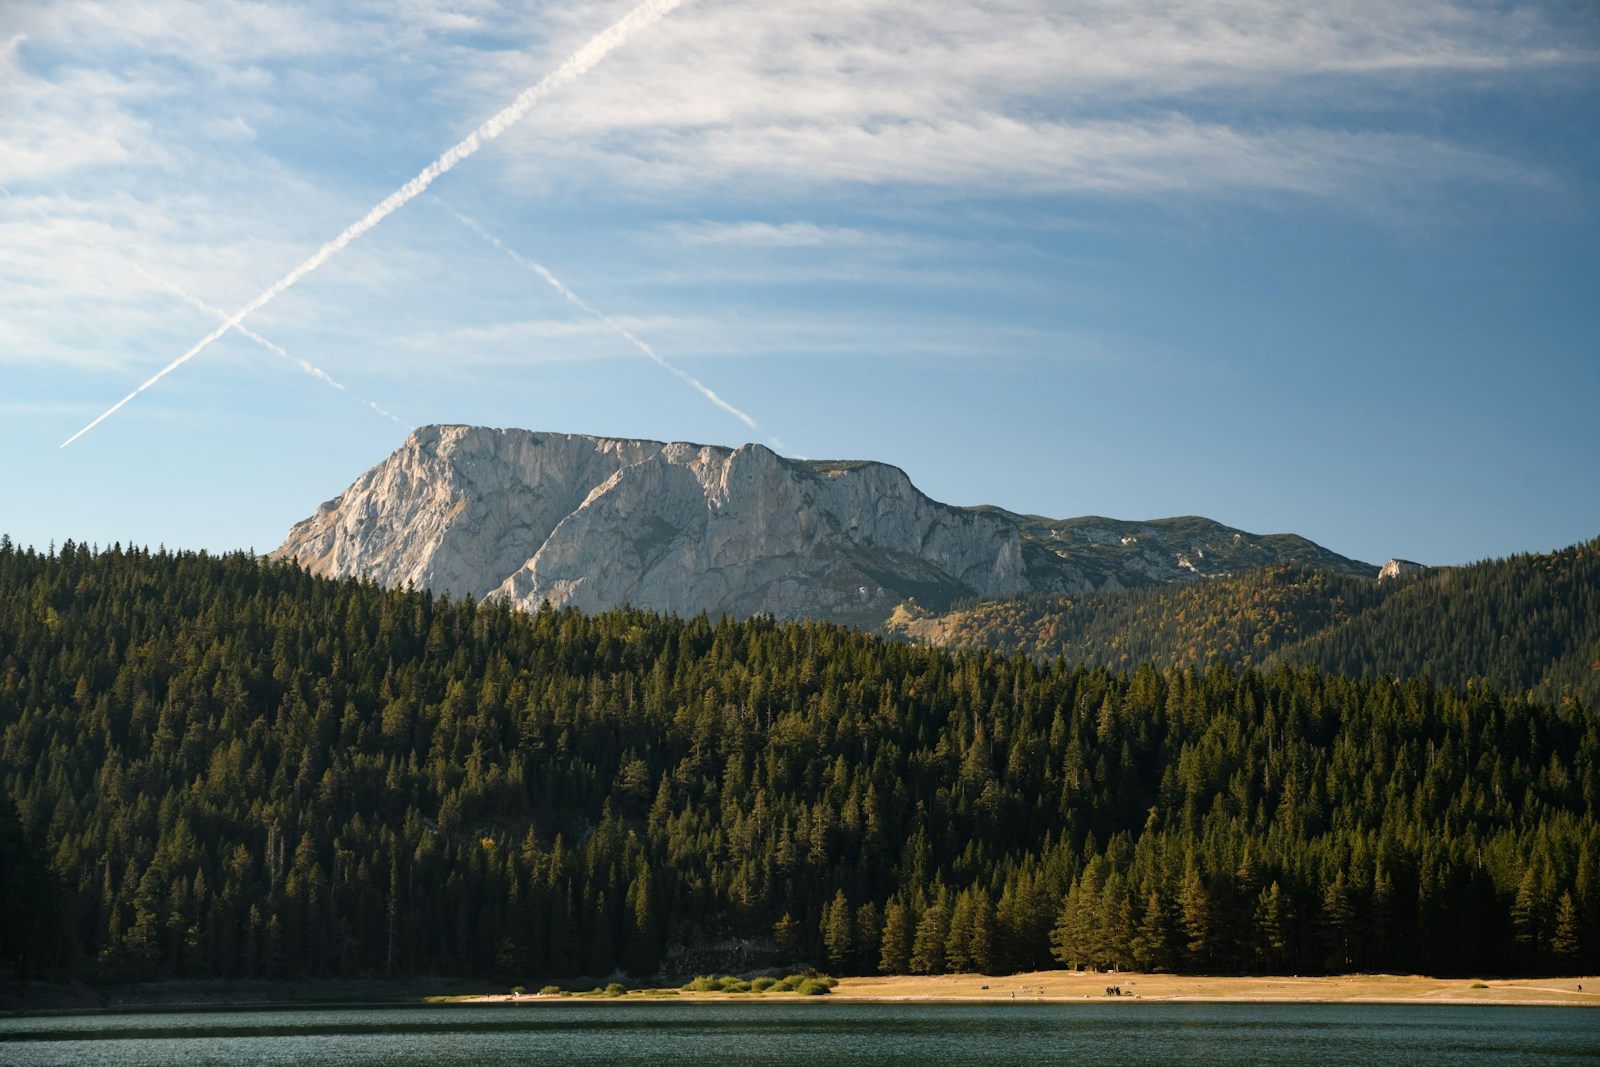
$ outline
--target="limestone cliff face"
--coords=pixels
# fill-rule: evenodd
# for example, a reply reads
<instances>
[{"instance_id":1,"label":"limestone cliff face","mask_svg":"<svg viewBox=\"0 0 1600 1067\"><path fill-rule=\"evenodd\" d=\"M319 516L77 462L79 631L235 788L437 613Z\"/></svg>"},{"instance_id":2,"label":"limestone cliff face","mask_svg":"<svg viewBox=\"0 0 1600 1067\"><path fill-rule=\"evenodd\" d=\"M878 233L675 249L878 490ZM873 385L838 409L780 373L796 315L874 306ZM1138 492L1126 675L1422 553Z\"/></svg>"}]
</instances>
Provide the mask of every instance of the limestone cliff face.
<instances>
[{"instance_id":1,"label":"limestone cliff face","mask_svg":"<svg viewBox=\"0 0 1600 1067\"><path fill-rule=\"evenodd\" d=\"M1255 535L1197 517L1128 522L1096 517L1056 520L986 508L957 508L927 499L898 468L872 463L786 460L758 444L732 448L460 426L428 426L413 432L402 447L294 528L274 556L293 558L320 576L370 578L382 584L504 599L533 610L545 602L595 611L625 604L678 614L824 618L876 628L902 603L940 611L956 598L1121 589L1173 581L1199 581L1276 563L1297 562L1372 575L1377 570L1292 535Z\"/></svg>"},{"instance_id":2,"label":"limestone cliff face","mask_svg":"<svg viewBox=\"0 0 1600 1067\"><path fill-rule=\"evenodd\" d=\"M275 555L294 558L319 575L367 577L391 586L408 584L475 597L496 596L533 609L545 601L594 610L625 604L669 612L828 618L874 626L907 598L993 597L1028 590L1018 529L1006 519L931 502L896 468L878 464L816 464L785 460L760 445L728 448L437 425L416 430L400 449L295 528Z\"/></svg>"},{"instance_id":3,"label":"limestone cliff face","mask_svg":"<svg viewBox=\"0 0 1600 1067\"><path fill-rule=\"evenodd\" d=\"M1379 571L1378 578L1380 582L1399 578L1403 576L1420 572L1429 569L1424 565L1412 561L1395 558L1391 558Z\"/></svg>"},{"instance_id":4,"label":"limestone cliff face","mask_svg":"<svg viewBox=\"0 0 1600 1067\"><path fill-rule=\"evenodd\" d=\"M314 573L332 577L366 576L385 586L406 585L480 598L498 586L585 498L592 488L625 466L642 461L656 447L654 443L430 425L414 431L395 453L360 477L338 497L321 505L313 516L295 525L275 556L294 558Z\"/></svg>"}]
</instances>

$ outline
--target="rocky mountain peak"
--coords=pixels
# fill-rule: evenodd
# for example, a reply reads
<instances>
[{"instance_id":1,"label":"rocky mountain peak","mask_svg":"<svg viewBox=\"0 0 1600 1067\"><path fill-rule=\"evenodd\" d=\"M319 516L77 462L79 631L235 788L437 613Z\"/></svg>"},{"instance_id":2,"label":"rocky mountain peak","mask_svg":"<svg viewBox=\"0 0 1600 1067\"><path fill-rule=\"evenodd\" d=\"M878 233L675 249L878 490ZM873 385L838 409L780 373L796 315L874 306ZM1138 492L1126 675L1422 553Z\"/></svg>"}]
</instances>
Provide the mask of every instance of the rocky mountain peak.
<instances>
[{"instance_id":1,"label":"rocky mountain peak","mask_svg":"<svg viewBox=\"0 0 1600 1067\"><path fill-rule=\"evenodd\" d=\"M295 559L315 573L506 600L533 610L546 602L594 611L625 604L667 612L824 618L877 627L903 602L940 608L958 599L1108 589L1212 577L1275 562L1306 562L1370 574L1373 570L1292 535L1254 535L1195 517L1130 523L1100 518L1053 520L990 508L958 508L931 500L897 467L867 461L814 461L783 458L759 443L728 447L453 425L419 427L396 451L292 529L275 556Z\"/></svg>"},{"instance_id":2,"label":"rocky mountain peak","mask_svg":"<svg viewBox=\"0 0 1600 1067\"><path fill-rule=\"evenodd\" d=\"M901 470L877 463L819 464L784 459L760 444L724 447L457 426L429 426L415 431L397 451L293 529L276 555L295 559L320 575L368 577L386 585L415 585L475 597L494 596L534 609L544 602L598 610L625 603L669 612L820 617L875 624L911 595L994 597L1028 590L1017 529L1005 520L935 503L916 490Z\"/></svg>"}]
</instances>

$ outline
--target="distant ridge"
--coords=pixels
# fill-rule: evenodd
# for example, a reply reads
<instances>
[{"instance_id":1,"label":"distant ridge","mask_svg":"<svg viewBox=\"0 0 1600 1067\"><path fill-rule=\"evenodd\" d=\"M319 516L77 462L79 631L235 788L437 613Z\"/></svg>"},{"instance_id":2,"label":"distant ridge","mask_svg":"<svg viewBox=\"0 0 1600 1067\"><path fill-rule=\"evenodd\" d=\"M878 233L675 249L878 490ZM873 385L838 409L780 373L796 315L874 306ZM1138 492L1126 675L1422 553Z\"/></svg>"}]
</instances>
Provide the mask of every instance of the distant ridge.
<instances>
[{"instance_id":1,"label":"distant ridge","mask_svg":"<svg viewBox=\"0 0 1600 1067\"><path fill-rule=\"evenodd\" d=\"M940 611L963 599L1124 589L1223 577L1267 565L1295 563L1371 578L1377 567L1343 557L1294 534L1256 535L1195 516L1134 522L1097 517L1056 520L989 507L957 508L928 499L899 468L868 461L788 460L755 443L737 448L466 426L427 426L414 431L397 451L292 529L275 556L295 559L318 575L367 577L389 586L415 586L478 598L498 596L533 610L546 602L597 611L625 604L671 613L827 619L876 628L908 601Z\"/></svg>"},{"instance_id":2,"label":"distant ridge","mask_svg":"<svg viewBox=\"0 0 1600 1067\"><path fill-rule=\"evenodd\" d=\"M1549 553L1519 555L1457 567L1386 566L1379 581L1297 564L1272 567L1212 582L1140 589L1121 594L1025 596L964 605L943 613L902 607L888 626L903 637L957 648L979 647L1126 669L1147 661L1159 666L1232 667L1312 666L1334 674L1357 677L1424 677L1451 687L1480 683L1558 703L1569 699L1600 707L1600 543L1600 539Z\"/></svg>"}]
</instances>

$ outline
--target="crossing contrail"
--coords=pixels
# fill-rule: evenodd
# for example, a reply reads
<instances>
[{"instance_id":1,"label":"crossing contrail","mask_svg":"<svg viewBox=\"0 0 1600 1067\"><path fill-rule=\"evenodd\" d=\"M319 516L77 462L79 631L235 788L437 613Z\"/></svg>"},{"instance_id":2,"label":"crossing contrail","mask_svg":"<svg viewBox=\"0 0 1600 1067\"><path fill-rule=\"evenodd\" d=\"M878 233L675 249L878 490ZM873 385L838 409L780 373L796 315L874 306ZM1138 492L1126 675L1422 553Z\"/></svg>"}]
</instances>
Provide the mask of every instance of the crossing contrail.
<instances>
[{"instance_id":1,"label":"crossing contrail","mask_svg":"<svg viewBox=\"0 0 1600 1067\"><path fill-rule=\"evenodd\" d=\"M753 429L759 429L757 421L731 404L690 374L671 364L630 331L619 323L584 301L539 263L524 256L509 247L468 216L452 211L456 218L518 264L538 275L568 301L596 319L630 343L655 363L692 387L717 407L734 416Z\"/></svg>"},{"instance_id":2,"label":"crossing contrail","mask_svg":"<svg viewBox=\"0 0 1600 1067\"><path fill-rule=\"evenodd\" d=\"M230 329L237 325L428 188L434 181L509 129L550 93L579 78L639 30L649 27L681 4L683 0L645 0L617 22L598 34L547 76L518 95L512 103L478 126L475 130L294 269L227 319L193 346L60 445L65 448L178 367L194 357Z\"/></svg>"},{"instance_id":3,"label":"crossing contrail","mask_svg":"<svg viewBox=\"0 0 1600 1067\"><path fill-rule=\"evenodd\" d=\"M236 328L244 336L289 362L295 364L308 374L345 393L379 414L405 426L405 422L372 401L358 396L317 366L302 358L293 355L278 345L245 326L239 324ZM146 280L200 311L223 320L229 318L227 313L186 291L172 281L158 276L131 259L126 265ZM111 255L111 250L91 236L79 235L80 239L99 252ZM16 199L7 187L0 186L0 194L10 199ZM43 213L34 207L34 213L44 219Z\"/></svg>"},{"instance_id":4,"label":"crossing contrail","mask_svg":"<svg viewBox=\"0 0 1600 1067\"><path fill-rule=\"evenodd\" d=\"M237 324L233 327L245 337L285 360L297 365L300 369L337 390L344 392L377 413L403 426L409 425L376 403L352 392L326 372L308 361L291 353L243 324ZM158 277L138 264L129 264L134 271L196 309L225 321L229 318L228 313L183 290L174 283Z\"/></svg>"}]
</instances>

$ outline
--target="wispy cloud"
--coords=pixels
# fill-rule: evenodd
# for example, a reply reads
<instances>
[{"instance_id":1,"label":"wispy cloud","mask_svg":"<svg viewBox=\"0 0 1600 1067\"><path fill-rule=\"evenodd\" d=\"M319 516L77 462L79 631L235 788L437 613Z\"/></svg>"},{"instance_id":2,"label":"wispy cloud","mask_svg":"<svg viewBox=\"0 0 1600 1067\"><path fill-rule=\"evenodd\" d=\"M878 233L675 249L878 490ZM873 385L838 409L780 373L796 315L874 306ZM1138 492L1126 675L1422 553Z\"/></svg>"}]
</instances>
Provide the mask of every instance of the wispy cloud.
<instances>
[{"instance_id":1,"label":"wispy cloud","mask_svg":"<svg viewBox=\"0 0 1600 1067\"><path fill-rule=\"evenodd\" d=\"M900 123L838 128L820 126L698 131L644 139L656 151L648 161L613 153L608 170L645 183L700 184L709 172L730 181L759 180L791 189L823 182L1017 194L1086 193L1123 196L1188 191L1200 193L1271 190L1330 196L1358 195L1361 186L1396 171L1441 180L1505 180L1526 174L1509 161L1423 137L1377 132L1347 132L1295 127L1262 133L1172 116L1152 121L1070 123L989 116L973 122Z\"/></svg>"},{"instance_id":2,"label":"wispy cloud","mask_svg":"<svg viewBox=\"0 0 1600 1067\"><path fill-rule=\"evenodd\" d=\"M52 50L70 57L75 65L101 65L122 60L131 51L147 62L155 57L181 60L190 70L215 71L282 56L313 56L347 49L358 30L324 6L254 0L144 0L136 4L104 0L18 0L11 16L29 28L27 32Z\"/></svg>"},{"instance_id":3,"label":"wispy cloud","mask_svg":"<svg viewBox=\"0 0 1600 1067\"><path fill-rule=\"evenodd\" d=\"M695 354L781 351L786 341L755 319L696 320L709 301L766 300L756 287L890 286L945 295L1024 289L1036 257L976 270L979 213L994 204L1025 241L1078 209L1102 226L1149 205L1218 198L1297 205L1307 199L1362 213L1465 186L1548 190L1539 160L1508 158L1504 143L1473 142L1471 124L1434 125L1415 101L1461 86L1522 84L1596 63L1594 38L1564 26L1561 5L1503 6L1464 0L1347 0L1319 6L1268 0L957 0L926 6L895 0L696 0L631 45L626 63L588 73L582 93L549 100L458 180L462 205L490 205L511 244L545 249L580 278L625 278L641 334ZM0 209L0 362L121 369L130 388L188 345L195 321L130 271L145 262L208 304L236 308L576 46L630 0L513 4L498 0L358 0L336 5L247 0L17 0L0 5L0 177L40 207L47 223ZM522 308L466 268L432 274L434 232L400 218L265 314L263 333L317 359L383 373L387 357L374 335L450 339L466 366L563 329L591 354L592 327L521 323ZM848 318L828 332L780 315L800 350L893 352L893 331ZM644 210L584 217L590 239L552 247L536 226L566 230L568 207L619 204ZM942 350L938 334L904 333L919 351ZM964 211L969 227L945 233L936 215ZM664 222L649 209L666 202L690 221Z\"/></svg>"},{"instance_id":4,"label":"wispy cloud","mask_svg":"<svg viewBox=\"0 0 1600 1067\"><path fill-rule=\"evenodd\" d=\"M1395 93L1448 80L1595 61L1538 13L1514 12L1433 0L1401 5L1365 0L1333 5L1293 5L1262 0L1141 0L1064 5L1036 0L961 0L924 8L883 0L800 0L779 6L731 0L702 4L653 42L625 78L609 71L580 102L549 110L519 141L527 149L511 180L558 183L574 171L647 189L772 180L791 190L830 184L911 186L957 194L1011 190L1146 195L1181 189L1196 193L1273 190L1348 199L1350 176L1404 168L1414 177L1501 182L1517 174L1478 151L1390 125L1384 110ZM504 55L485 77L512 78L528 61ZM1334 94L1341 108L1367 112L1360 119L1327 115ZM653 86L645 101L637 98L640 83Z\"/></svg>"},{"instance_id":5,"label":"wispy cloud","mask_svg":"<svg viewBox=\"0 0 1600 1067\"><path fill-rule=\"evenodd\" d=\"M678 224L670 230L681 243L689 245L732 245L752 247L805 248L847 246L853 247L886 243L883 238L853 227L825 226L809 222L772 223L758 220L733 223Z\"/></svg>"},{"instance_id":6,"label":"wispy cloud","mask_svg":"<svg viewBox=\"0 0 1600 1067\"><path fill-rule=\"evenodd\" d=\"M682 0L645 0L612 25L597 34L550 73L518 94L515 99L488 119L330 241L171 362L62 443L64 449L184 363L193 358L221 336L283 293L387 217L427 189L435 180L509 130L550 93L581 77L633 34L648 27L675 8Z\"/></svg>"}]
</instances>

